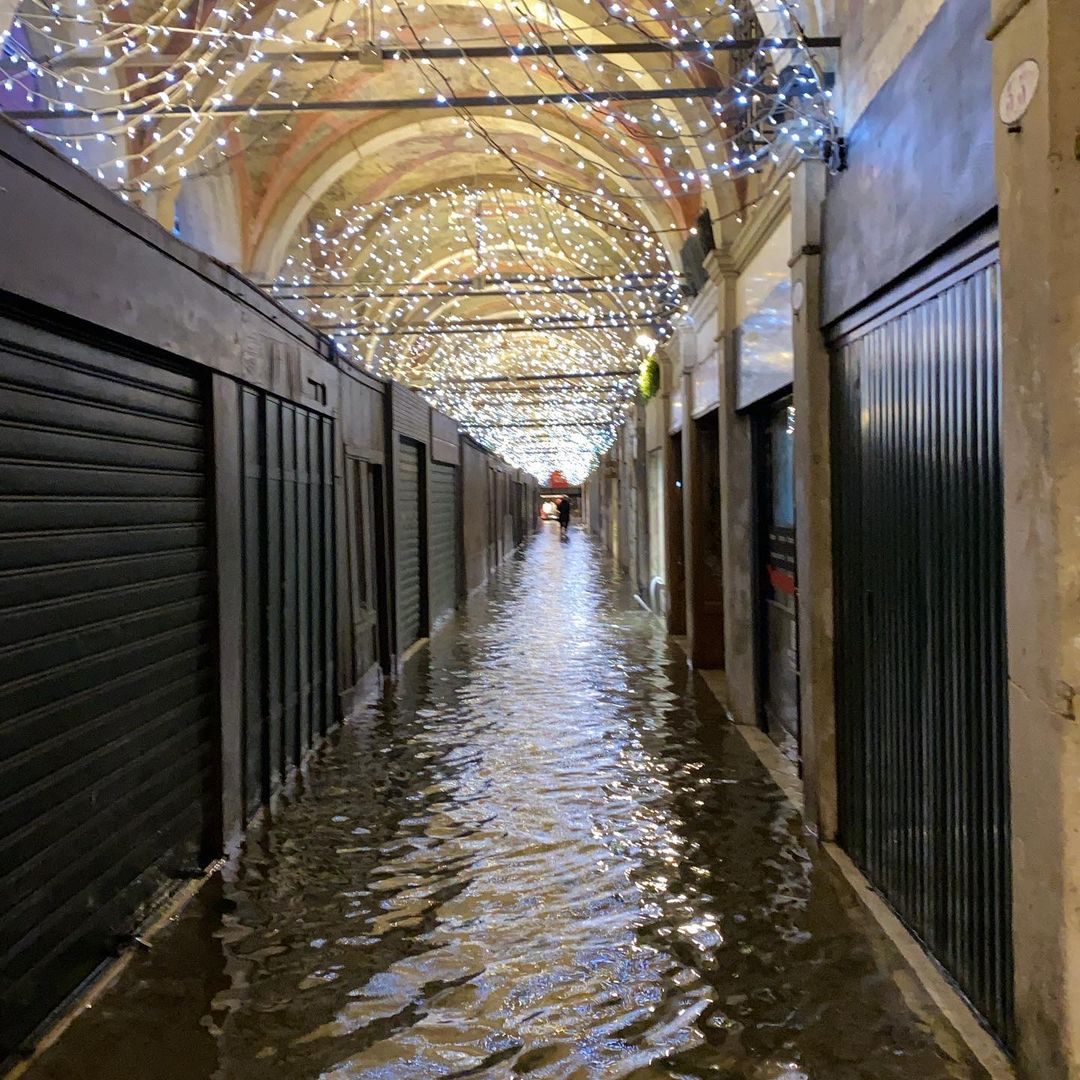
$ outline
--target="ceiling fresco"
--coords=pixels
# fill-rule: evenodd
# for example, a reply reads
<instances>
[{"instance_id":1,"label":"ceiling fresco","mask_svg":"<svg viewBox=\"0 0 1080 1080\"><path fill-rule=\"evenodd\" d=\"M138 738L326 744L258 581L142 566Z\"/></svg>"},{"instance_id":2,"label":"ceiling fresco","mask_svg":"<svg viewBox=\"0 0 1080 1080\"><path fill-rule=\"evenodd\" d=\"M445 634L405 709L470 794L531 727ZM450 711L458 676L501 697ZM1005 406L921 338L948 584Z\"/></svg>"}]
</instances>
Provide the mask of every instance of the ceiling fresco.
<instances>
[{"instance_id":1,"label":"ceiling fresco","mask_svg":"<svg viewBox=\"0 0 1080 1080\"><path fill-rule=\"evenodd\" d=\"M639 366L670 331L690 292L682 256L688 244L721 242L757 199L769 197L801 155L819 155L835 135L826 70L831 40L809 37L800 5L779 0L507 0L375 0L22 0L4 34L0 71L0 108L131 201L235 264L336 340L343 361L412 384L484 443L539 477L556 470L580 481L611 441L636 393Z\"/></svg>"}]
</instances>

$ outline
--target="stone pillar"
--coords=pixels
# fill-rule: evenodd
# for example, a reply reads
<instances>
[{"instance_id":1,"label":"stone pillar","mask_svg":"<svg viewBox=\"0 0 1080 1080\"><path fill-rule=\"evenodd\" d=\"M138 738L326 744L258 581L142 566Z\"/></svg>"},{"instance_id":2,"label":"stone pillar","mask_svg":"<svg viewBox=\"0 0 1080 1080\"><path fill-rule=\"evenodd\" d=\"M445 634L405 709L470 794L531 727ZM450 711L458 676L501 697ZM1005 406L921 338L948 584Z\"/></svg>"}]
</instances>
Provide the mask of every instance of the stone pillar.
<instances>
[{"instance_id":1,"label":"stone pillar","mask_svg":"<svg viewBox=\"0 0 1080 1080\"><path fill-rule=\"evenodd\" d=\"M0 41L4 40L10 30L16 12L20 4L20 0L0 0Z\"/></svg>"},{"instance_id":2,"label":"stone pillar","mask_svg":"<svg viewBox=\"0 0 1080 1080\"><path fill-rule=\"evenodd\" d=\"M727 704L737 723L758 727L759 683L756 661L755 576L757 569L757 524L754 491L751 421L746 415L737 413L736 289L739 277L730 260L715 252L705 263L719 291L718 346L720 367L719 427L721 480L723 488L723 517L724 615Z\"/></svg>"},{"instance_id":3,"label":"stone pillar","mask_svg":"<svg viewBox=\"0 0 1080 1080\"><path fill-rule=\"evenodd\" d=\"M211 174L191 176L185 179L176 194L174 213L179 217L181 238L203 252L239 268L243 260L243 243L238 195L232 170L226 166Z\"/></svg>"},{"instance_id":4,"label":"stone pillar","mask_svg":"<svg viewBox=\"0 0 1080 1080\"><path fill-rule=\"evenodd\" d=\"M636 493L634 527L637 538L637 560L634 570L637 591L643 600L648 601L650 573L649 498L647 475L647 446L645 408L642 404L637 404L632 414L634 455L631 466L632 476L631 481Z\"/></svg>"},{"instance_id":5,"label":"stone pillar","mask_svg":"<svg viewBox=\"0 0 1080 1080\"><path fill-rule=\"evenodd\" d=\"M1025 115L997 125L996 145L1001 234L1003 354L1002 411L1013 860L1013 920L1019 1067L1022 1075L1047 1080L1080 1076L1080 406L1080 60L1080 21L1075 0L994 0L990 35L994 46L994 102L1017 66L1032 59L1039 66L1038 84Z\"/></svg>"},{"instance_id":6,"label":"stone pillar","mask_svg":"<svg viewBox=\"0 0 1080 1080\"><path fill-rule=\"evenodd\" d=\"M681 478L681 489L678 493L681 509L681 522L680 541L682 554L685 634L691 661L695 660L691 651L695 627L693 596L695 585L694 562L694 534L695 530L693 489L695 473L694 462L698 452L692 416L692 367L687 367L680 352L677 368L683 403L680 474Z\"/></svg>"},{"instance_id":7,"label":"stone pillar","mask_svg":"<svg viewBox=\"0 0 1080 1080\"><path fill-rule=\"evenodd\" d=\"M837 800L833 651L832 521L830 435L830 360L821 332L820 277L821 210L825 189L825 170L819 162L803 162L792 182L792 256L791 260L794 358L796 551L798 592L799 687L806 822L822 841L836 838Z\"/></svg>"},{"instance_id":8,"label":"stone pillar","mask_svg":"<svg viewBox=\"0 0 1080 1080\"><path fill-rule=\"evenodd\" d=\"M634 422L632 416L622 427L619 439L619 463L618 488L620 495L620 511L619 532L622 539L621 564L636 587L635 568L639 535L636 526L637 494L634 482L633 457L636 451Z\"/></svg>"},{"instance_id":9,"label":"stone pillar","mask_svg":"<svg viewBox=\"0 0 1080 1080\"><path fill-rule=\"evenodd\" d=\"M176 201L179 191L179 181L168 187L157 189L142 197L140 205L144 212L153 218L165 229L172 231L175 220Z\"/></svg>"},{"instance_id":10,"label":"stone pillar","mask_svg":"<svg viewBox=\"0 0 1080 1080\"><path fill-rule=\"evenodd\" d=\"M668 591L667 631L676 636L686 634L685 560L682 479L682 457L675 455L670 430L672 419L672 392L683 377L681 364L666 350L660 353L662 381L663 411L663 453L665 485L665 514L664 519L666 562L665 573Z\"/></svg>"}]
</instances>

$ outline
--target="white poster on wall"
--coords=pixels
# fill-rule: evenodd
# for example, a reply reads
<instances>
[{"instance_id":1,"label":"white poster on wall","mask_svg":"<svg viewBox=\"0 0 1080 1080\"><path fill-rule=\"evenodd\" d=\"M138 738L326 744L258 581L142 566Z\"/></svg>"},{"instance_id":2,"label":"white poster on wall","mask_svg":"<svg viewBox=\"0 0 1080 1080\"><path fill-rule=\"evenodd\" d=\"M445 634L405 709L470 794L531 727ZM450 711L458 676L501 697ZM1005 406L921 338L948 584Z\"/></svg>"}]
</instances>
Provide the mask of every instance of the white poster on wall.
<instances>
[{"instance_id":1,"label":"white poster on wall","mask_svg":"<svg viewBox=\"0 0 1080 1080\"><path fill-rule=\"evenodd\" d=\"M737 377L736 408L742 409L789 386L793 380L794 357L791 283L788 262L790 251L790 218L786 217L740 276L737 293L738 326L734 341Z\"/></svg>"}]
</instances>

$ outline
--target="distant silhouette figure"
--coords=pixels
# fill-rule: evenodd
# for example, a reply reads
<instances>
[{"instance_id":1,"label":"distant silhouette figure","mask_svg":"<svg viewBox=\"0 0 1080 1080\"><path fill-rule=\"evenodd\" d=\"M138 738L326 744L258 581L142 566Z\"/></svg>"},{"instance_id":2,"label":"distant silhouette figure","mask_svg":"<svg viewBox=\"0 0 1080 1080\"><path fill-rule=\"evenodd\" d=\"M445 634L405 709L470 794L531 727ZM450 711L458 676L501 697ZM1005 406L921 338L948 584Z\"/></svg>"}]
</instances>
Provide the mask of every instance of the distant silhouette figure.
<instances>
[{"instance_id":1,"label":"distant silhouette figure","mask_svg":"<svg viewBox=\"0 0 1080 1080\"><path fill-rule=\"evenodd\" d=\"M561 535L567 536L571 513L570 499L564 496L560 500L558 506L558 516Z\"/></svg>"}]
</instances>

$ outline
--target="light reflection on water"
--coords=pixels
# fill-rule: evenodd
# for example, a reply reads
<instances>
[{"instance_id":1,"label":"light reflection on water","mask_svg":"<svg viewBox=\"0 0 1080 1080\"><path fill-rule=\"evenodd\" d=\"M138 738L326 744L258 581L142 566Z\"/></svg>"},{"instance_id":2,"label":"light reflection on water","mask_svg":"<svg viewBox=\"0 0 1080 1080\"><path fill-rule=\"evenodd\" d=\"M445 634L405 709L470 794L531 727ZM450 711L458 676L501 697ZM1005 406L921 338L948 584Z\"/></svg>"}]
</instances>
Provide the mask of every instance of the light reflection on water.
<instances>
[{"instance_id":1,"label":"light reflection on water","mask_svg":"<svg viewBox=\"0 0 1080 1080\"><path fill-rule=\"evenodd\" d=\"M267 1077L387 1080L469 1077L577 1080L715 1077L730 1080L823 1080L976 1077L982 1073L941 1049L927 1023L912 1012L867 942L866 922L838 893L832 873L807 854L793 812L699 681L696 686L655 622L633 604L584 534L560 544L553 529L540 534L491 591L419 656L393 696L348 724L268 830L252 837L242 858L209 884L187 911L30 1073L31 1080L243 1080Z\"/></svg>"}]
</instances>

